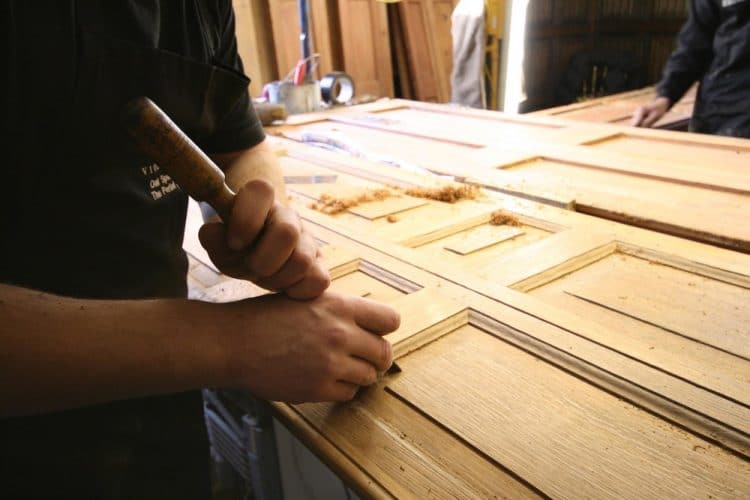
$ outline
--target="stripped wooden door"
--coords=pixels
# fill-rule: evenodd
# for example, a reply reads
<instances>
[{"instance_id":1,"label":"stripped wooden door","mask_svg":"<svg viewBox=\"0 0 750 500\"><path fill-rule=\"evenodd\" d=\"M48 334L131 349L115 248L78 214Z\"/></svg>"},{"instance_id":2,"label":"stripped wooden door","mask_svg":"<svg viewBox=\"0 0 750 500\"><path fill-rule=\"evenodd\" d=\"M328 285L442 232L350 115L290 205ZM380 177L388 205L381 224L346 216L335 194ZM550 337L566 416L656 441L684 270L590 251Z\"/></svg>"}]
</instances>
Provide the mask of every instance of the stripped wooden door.
<instances>
[{"instance_id":1,"label":"stripped wooden door","mask_svg":"<svg viewBox=\"0 0 750 500\"><path fill-rule=\"evenodd\" d=\"M615 376L627 365L634 372L654 370L647 364L577 336L575 325L567 325L572 331L537 317L539 311L509 296L500 301L430 273L378 249L375 239L351 238L311 218L309 228L323 246L322 251L331 272L333 289L391 303L403 315L400 329L387 337L393 343L402 373L387 376L348 404L276 405L279 417L326 461L364 493L371 496L466 498L505 495L520 497L552 496L561 498L688 497L742 498L750 492L750 467L746 450L734 453L701 436L677 426L657 413L643 408L643 400L651 398L651 404L665 408L673 403L667 396L644 389L637 382ZM203 298L210 299L214 292L226 301L227 280L206 289ZM735 416L747 420L747 407Z\"/></svg>"},{"instance_id":2,"label":"stripped wooden door","mask_svg":"<svg viewBox=\"0 0 750 500\"><path fill-rule=\"evenodd\" d=\"M655 373L628 373L629 377L698 413L726 423L721 438L739 448L747 445L742 435L750 430L750 421L739 416L750 406L750 257L522 200L486 194L450 203L407 194L407 187L443 185L445 181L291 144L281 163L290 175L336 175L334 183L289 185L290 195L306 220L370 242L375 247L488 296L523 303L537 315L607 349L636 359L680 381L667 390ZM330 198L346 201L334 214L321 201ZM363 195L385 189L391 194L372 198Z\"/></svg>"}]
</instances>

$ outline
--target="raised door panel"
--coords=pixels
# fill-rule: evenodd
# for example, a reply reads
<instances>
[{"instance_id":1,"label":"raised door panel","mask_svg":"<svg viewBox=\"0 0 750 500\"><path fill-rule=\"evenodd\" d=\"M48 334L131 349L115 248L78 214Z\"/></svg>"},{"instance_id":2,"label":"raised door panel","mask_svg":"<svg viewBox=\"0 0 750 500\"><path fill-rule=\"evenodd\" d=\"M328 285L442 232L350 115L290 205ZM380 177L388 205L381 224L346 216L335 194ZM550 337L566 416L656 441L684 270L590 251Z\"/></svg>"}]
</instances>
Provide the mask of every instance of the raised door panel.
<instances>
[{"instance_id":1,"label":"raised door panel","mask_svg":"<svg viewBox=\"0 0 750 500\"><path fill-rule=\"evenodd\" d=\"M469 444L521 477L544 495L554 498L669 498L704 496L740 498L750 489L750 465L741 458L726 453L712 454L717 450L707 443L695 442L693 437L653 416L534 355L496 338L486 325L473 325L470 320L468 324L401 361L403 372L387 385L396 395L465 440ZM710 477L703 476L707 469L713 472Z\"/></svg>"}]
</instances>

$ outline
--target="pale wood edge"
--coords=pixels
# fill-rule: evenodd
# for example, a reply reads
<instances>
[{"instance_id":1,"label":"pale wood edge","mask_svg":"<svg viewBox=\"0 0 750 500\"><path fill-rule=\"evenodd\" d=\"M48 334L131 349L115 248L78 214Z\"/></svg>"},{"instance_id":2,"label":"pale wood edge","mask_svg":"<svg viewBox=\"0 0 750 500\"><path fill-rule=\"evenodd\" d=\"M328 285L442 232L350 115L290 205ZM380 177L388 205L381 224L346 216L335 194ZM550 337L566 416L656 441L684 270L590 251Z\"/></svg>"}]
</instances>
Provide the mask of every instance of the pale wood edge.
<instances>
[{"instance_id":1,"label":"pale wood edge","mask_svg":"<svg viewBox=\"0 0 750 500\"><path fill-rule=\"evenodd\" d=\"M270 402L274 415L283 425L350 487L361 497L370 499L381 498L396 498L373 477L361 469L353 460L308 422L304 415L289 404L277 402Z\"/></svg>"}]
</instances>

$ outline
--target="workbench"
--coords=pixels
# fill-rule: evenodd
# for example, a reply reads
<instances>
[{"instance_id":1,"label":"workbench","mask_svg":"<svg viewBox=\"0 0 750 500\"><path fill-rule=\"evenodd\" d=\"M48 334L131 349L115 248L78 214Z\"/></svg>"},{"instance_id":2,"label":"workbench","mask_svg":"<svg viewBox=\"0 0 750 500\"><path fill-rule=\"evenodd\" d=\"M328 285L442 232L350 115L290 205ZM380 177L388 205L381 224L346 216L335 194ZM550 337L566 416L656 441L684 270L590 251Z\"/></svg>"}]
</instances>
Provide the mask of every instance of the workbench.
<instances>
[{"instance_id":1,"label":"workbench","mask_svg":"<svg viewBox=\"0 0 750 500\"><path fill-rule=\"evenodd\" d=\"M387 101L356 108L300 117L271 131L286 175L333 178L327 183L288 185L290 200L320 244L333 279L332 289L387 302L402 313L402 326L389 337L402 372L388 375L347 404L272 404L276 417L352 487L365 497L436 498L552 497L567 498L748 498L750 491L750 257L747 253L748 157L750 142L575 122L546 117L518 117L402 101ZM261 292L251 285L219 276L188 240L191 261L190 286L194 298L215 301L235 300ZM323 206L326 195L341 200L369 199L365 194L386 189L389 195L333 213ZM579 165L575 197L560 196L557 167L568 174L572 164ZM450 202L428 197L456 187L456 181L470 181L474 187ZM341 148L345 140L358 157L310 146L311 139ZM621 182L627 194L609 201L600 190ZM700 154L721 157L721 170L701 163ZM579 211L583 197L602 212L597 216ZM720 205L717 210L697 215L694 211L710 200ZM685 163L660 158L691 151ZM518 175L528 165L545 165L538 173ZM633 148L633 143L655 143L655 148ZM668 198L655 203L657 192Z\"/></svg>"}]
</instances>

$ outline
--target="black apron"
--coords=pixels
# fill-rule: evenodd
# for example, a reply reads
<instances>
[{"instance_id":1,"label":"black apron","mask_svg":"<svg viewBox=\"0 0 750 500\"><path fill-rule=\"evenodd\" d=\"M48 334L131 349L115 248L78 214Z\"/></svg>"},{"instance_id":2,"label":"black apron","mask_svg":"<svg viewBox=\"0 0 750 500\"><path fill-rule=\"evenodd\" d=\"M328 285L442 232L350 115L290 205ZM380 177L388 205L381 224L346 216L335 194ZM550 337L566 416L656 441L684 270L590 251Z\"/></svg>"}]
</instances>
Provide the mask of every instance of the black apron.
<instances>
[{"instance_id":1,"label":"black apron","mask_svg":"<svg viewBox=\"0 0 750 500\"><path fill-rule=\"evenodd\" d=\"M2 280L69 296L123 299L150 297L185 297L187 261L181 246L188 198L159 167L133 150L122 132L117 117L123 102L143 94L154 100L199 144L210 136L250 83L244 75L210 62L211 42L205 40L210 59L202 61L92 32L81 17L78 25L73 100L59 140L49 141L54 158L33 176L35 184L23 206L14 207L16 250L4 247L6 261L16 262L12 269L2 269ZM0 420L0 498L210 498L208 447L200 394L196 392L124 401L45 415Z\"/></svg>"}]
</instances>

